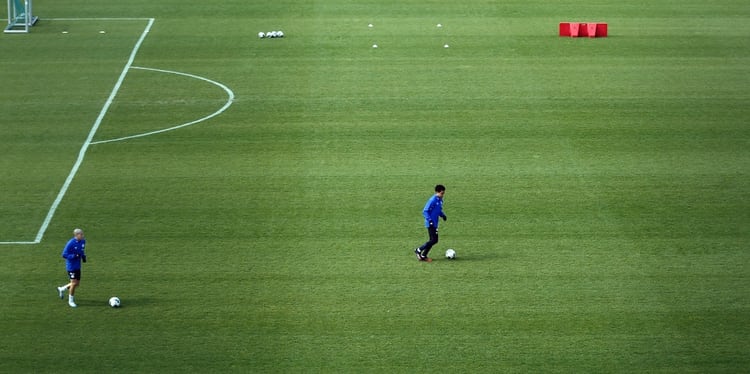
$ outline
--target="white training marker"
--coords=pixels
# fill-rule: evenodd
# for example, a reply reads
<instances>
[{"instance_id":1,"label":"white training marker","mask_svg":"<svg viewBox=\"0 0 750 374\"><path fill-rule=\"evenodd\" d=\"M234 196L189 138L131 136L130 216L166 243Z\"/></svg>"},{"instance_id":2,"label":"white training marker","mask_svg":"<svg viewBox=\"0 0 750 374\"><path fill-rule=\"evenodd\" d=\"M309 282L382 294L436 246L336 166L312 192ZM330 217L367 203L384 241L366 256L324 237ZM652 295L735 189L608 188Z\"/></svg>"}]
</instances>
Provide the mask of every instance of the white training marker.
<instances>
[{"instance_id":1,"label":"white training marker","mask_svg":"<svg viewBox=\"0 0 750 374\"><path fill-rule=\"evenodd\" d=\"M68 31L62 31L62 34L68 34Z\"/></svg>"},{"instance_id":2,"label":"white training marker","mask_svg":"<svg viewBox=\"0 0 750 374\"><path fill-rule=\"evenodd\" d=\"M446 44L445 43L444 48L449 48L449 46L450 45Z\"/></svg>"},{"instance_id":3,"label":"white training marker","mask_svg":"<svg viewBox=\"0 0 750 374\"><path fill-rule=\"evenodd\" d=\"M439 28L442 28L442 24L438 23L436 26Z\"/></svg>"},{"instance_id":4,"label":"white training marker","mask_svg":"<svg viewBox=\"0 0 750 374\"><path fill-rule=\"evenodd\" d=\"M372 47L373 48L378 48L378 45L377 44L373 44Z\"/></svg>"},{"instance_id":5,"label":"white training marker","mask_svg":"<svg viewBox=\"0 0 750 374\"><path fill-rule=\"evenodd\" d=\"M102 30L98 32L101 34L104 34L105 32L106 31Z\"/></svg>"},{"instance_id":6,"label":"white training marker","mask_svg":"<svg viewBox=\"0 0 750 374\"><path fill-rule=\"evenodd\" d=\"M369 23L371 24L368 24L368 27L371 28L373 27L373 24Z\"/></svg>"}]
</instances>

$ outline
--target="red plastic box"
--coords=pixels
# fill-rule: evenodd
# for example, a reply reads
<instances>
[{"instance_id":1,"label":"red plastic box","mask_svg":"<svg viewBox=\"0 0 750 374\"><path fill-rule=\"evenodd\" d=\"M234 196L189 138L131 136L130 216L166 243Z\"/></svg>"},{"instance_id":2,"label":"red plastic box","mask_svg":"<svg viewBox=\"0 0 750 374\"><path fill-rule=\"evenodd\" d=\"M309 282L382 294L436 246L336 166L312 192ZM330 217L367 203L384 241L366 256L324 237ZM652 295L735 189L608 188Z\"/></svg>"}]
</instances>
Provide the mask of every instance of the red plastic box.
<instances>
[{"instance_id":1,"label":"red plastic box","mask_svg":"<svg viewBox=\"0 0 750 374\"><path fill-rule=\"evenodd\" d=\"M559 36L580 37L607 37L608 30L607 27L607 23L590 23L568 22L561 22L559 25Z\"/></svg>"}]
</instances>

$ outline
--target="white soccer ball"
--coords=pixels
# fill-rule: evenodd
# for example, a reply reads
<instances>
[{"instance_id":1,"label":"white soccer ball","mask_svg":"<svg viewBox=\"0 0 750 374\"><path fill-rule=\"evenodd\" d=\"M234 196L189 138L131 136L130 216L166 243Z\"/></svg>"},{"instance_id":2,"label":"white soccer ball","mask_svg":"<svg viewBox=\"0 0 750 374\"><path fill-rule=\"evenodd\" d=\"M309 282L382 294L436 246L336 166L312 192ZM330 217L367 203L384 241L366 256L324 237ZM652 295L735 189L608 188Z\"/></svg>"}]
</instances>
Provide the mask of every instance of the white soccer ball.
<instances>
[{"instance_id":1,"label":"white soccer ball","mask_svg":"<svg viewBox=\"0 0 750 374\"><path fill-rule=\"evenodd\" d=\"M108 302L111 307L116 308L121 306L121 302L119 298L117 297L111 297Z\"/></svg>"},{"instance_id":2,"label":"white soccer ball","mask_svg":"<svg viewBox=\"0 0 750 374\"><path fill-rule=\"evenodd\" d=\"M264 32L259 32L258 35L258 37L262 39L262 38L266 38L264 37L266 36Z\"/></svg>"},{"instance_id":3,"label":"white soccer ball","mask_svg":"<svg viewBox=\"0 0 750 374\"><path fill-rule=\"evenodd\" d=\"M277 37L284 37L284 35L283 31L277 31Z\"/></svg>"},{"instance_id":4,"label":"white soccer ball","mask_svg":"<svg viewBox=\"0 0 750 374\"><path fill-rule=\"evenodd\" d=\"M455 259L456 257L456 253L454 249L448 249L447 251L446 249L445 257L448 259Z\"/></svg>"}]
</instances>

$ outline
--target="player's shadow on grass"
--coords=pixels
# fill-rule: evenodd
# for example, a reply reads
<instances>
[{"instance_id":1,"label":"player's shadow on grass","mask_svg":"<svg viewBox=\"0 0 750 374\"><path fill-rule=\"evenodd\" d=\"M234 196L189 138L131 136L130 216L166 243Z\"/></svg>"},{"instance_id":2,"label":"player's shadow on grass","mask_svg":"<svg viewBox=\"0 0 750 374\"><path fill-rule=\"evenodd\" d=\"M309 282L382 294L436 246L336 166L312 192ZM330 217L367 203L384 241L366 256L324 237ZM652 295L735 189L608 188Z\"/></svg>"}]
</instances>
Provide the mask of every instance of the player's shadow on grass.
<instances>
[{"instance_id":1,"label":"player's shadow on grass","mask_svg":"<svg viewBox=\"0 0 750 374\"><path fill-rule=\"evenodd\" d=\"M150 298L146 298L140 297L142 298L125 299L121 298L121 303L120 307L112 308L108 303L108 298L102 301L96 300L76 300L76 304L78 305L78 308L84 307L85 308L104 307L114 309L135 308L153 305L157 304L156 299Z\"/></svg>"},{"instance_id":2,"label":"player's shadow on grass","mask_svg":"<svg viewBox=\"0 0 750 374\"><path fill-rule=\"evenodd\" d=\"M490 261L498 259L508 258L511 256L505 252L489 252L485 253L477 254L476 253L465 255L459 254L453 259L449 259L444 256L441 256L433 260L449 263L452 262L461 262Z\"/></svg>"}]
</instances>

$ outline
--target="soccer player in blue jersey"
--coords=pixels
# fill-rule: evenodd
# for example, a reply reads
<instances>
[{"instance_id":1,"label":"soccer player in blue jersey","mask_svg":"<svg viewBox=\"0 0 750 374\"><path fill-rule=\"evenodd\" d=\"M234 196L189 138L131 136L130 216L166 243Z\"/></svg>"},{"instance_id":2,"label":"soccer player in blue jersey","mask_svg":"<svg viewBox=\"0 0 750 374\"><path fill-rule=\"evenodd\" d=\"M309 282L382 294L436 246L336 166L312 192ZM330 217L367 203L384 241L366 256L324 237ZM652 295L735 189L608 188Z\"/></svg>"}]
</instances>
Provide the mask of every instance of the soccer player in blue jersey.
<instances>
[{"instance_id":1,"label":"soccer player in blue jersey","mask_svg":"<svg viewBox=\"0 0 750 374\"><path fill-rule=\"evenodd\" d=\"M63 299L65 290L69 290L68 304L72 307L78 307L74 300L75 289L79 286L81 277L81 261L86 262L85 246L86 242L83 230L77 228L73 232L73 237L67 243L62 252L62 256L66 261L66 268L70 282L67 284L57 288L58 293L60 298Z\"/></svg>"},{"instance_id":2,"label":"soccer player in blue jersey","mask_svg":"<svg viewBox=\"0 0 750 374\"><path fill-rule=\"evenodd\" d=\"M432 260L428 256L429 251L434 245L438 243L438 218L443 218L444 221L447 221L447 216L442 212L443 198L446 190L445 186L439 184L435 186L435 194L429 199L425 205L422 213L425 220L425 227L427 228L429 239L421 246L415 249L415 253L418 260L421 261L431 262Z\"/></svg>"}]
</instances>

